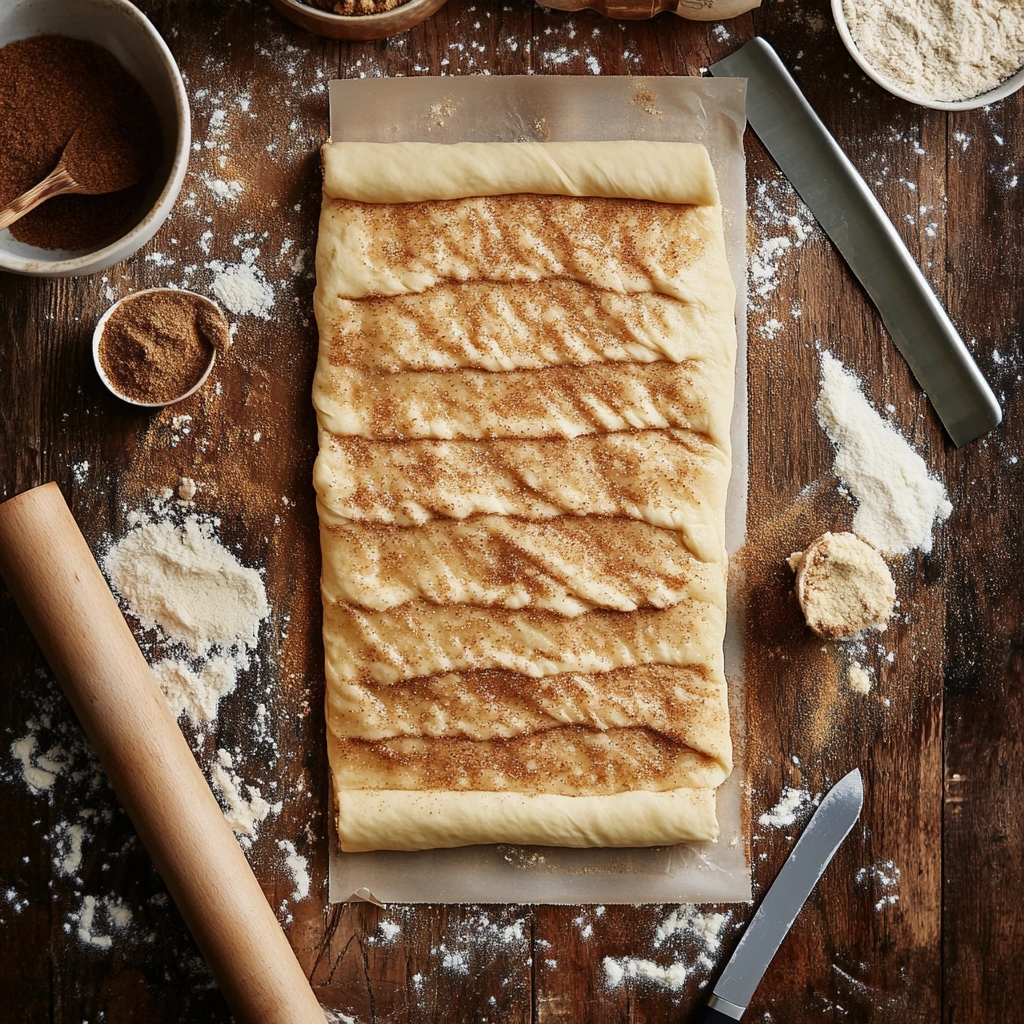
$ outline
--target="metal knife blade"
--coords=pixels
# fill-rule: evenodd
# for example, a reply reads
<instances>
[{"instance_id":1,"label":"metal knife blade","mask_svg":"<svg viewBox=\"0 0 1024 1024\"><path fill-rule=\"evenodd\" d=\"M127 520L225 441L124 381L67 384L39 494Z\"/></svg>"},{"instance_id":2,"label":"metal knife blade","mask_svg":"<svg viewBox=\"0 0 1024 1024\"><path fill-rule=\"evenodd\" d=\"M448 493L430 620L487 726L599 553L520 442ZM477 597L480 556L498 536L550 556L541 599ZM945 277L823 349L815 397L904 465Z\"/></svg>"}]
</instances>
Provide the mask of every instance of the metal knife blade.
<instances>
[{"instance_id":1,"label":"metal knife blade","mask_svg":"<svg viewBox=\"0 0 1024 1024\"><path fill-rule=\"evenodd\" d=\"M895 344L908 363L954 443L963 446L1001 423L1001 408L958 333L875 196L808 103L775 51L759 36L708 69L713 75L748 78L747 107L749 123L866 289Z\"/></svg>"},{"instance_id":2,"label":"metal knife blade","mask_svg":"<svg viewBox=\"0 0 1024 1024\"><path fill-rule=\"evenodd\" d=\"M709 1004L711 1015L704 1020L739 1019L749 1003L760 980L808 897L836 852L859 818L863 803L863 782L858 768L842 778L828 793L809 822L749 924L714 988Z\"/></svg>"}]
</instances>

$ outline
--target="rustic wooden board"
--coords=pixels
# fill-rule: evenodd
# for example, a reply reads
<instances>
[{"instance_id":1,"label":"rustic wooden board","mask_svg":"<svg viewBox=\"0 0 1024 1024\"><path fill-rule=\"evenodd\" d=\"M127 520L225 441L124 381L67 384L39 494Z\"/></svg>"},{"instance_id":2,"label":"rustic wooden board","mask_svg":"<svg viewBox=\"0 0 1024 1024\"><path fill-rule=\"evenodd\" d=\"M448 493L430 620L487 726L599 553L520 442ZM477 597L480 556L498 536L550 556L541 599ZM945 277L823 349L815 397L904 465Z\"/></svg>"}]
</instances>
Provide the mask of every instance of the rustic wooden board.
<instances>
[{"instance_id":1,"label":"rustic wooden board","mask_svg":"<svg viewBox=\"0 0 1024 1024\"><path fill-rule=\"evenodd\" d=\"M632 955L668 962L678 947L654 948L653 933L670 908L325 907L326 857L316 525L309 476L315 448L309 392L315 352L310 267L318 204L317 148L327 128L326 81L333 76L447 74L695 74L757 31L769 38L876 191L1007 406L1005 426L965 451L953 450L859 287L819 230L766 263L764 241L794 235L787 218L811 222L756 139L747 139L752 267L750 351L750 541L744 560L755 598L747 634L751 800L756 818L790 784L819 792L855 764L866 772L865 815L813 896L757 994L751 1020L985 1021L1023 1004L1021 890L1024 606L1020 584L1023 431L1018 410L1022 353L1024 101L1017 96L992 109L949 115L890 99L860 74L840 46L825 0L787 0L718 27L663 16L639 23L548 11L524 0L492 5L455 0L407 36L386 42L336 45L298 31L258 4L151 0L142 5L168 40L188 80L198 149L174 217L142 253L96 278L45 282L0 275L0 497L56 478L97 551L126 528L126 514L184 474L202 483L196 506L221 516L221 533L249 564L265 564L275 615L262 640L260 669L231 698L201 753L245 743L256 702L270 701L278 791L287 797L252 848L252 861L324 1003L361 1021L658 1021L686 1018L714 972L696 968L681 991L603 985L602 957ZM22 1021L227 1021L227 1011L112 793L99 787L68 711L8 594L0 592L0 663L4 668L0 857L0 976L5 1018ZM883 637L855 653L877 679L870 696L852 695L844 682L850 651L815 641L803 628L782 558L824 528L849 524L851 509L831 479L831 450L813 417L819 346L853 366L946 482L955 510L932 552L897 567L902 616ZM236 348L199 397L154 417L128 409L105 394L91 369L90 328L111 297L167 282L209 288L209 260L238 261L248 246L275 289L274 321L241 317ZM8 746L38 724L42 708L51 716L38 734L71 750L81 778L64 773L45 794L30 794ZM84 897L117 894L134 916L109 950L83 943L77 934ZM785 858L794 832L754 828L754 883L761 892ZM311 861L311 896L294 901L278 840L288 839ZM98 822L71 878L64 873L68 824L87 808ZM244 181L238 204L217 204L206 178ZM735 907L716 964L722 964L751 908ZM900 872L898 888L857 872L875 866ZM388 942L380 921L400 927Z\"/></svg>"}]
</instances>

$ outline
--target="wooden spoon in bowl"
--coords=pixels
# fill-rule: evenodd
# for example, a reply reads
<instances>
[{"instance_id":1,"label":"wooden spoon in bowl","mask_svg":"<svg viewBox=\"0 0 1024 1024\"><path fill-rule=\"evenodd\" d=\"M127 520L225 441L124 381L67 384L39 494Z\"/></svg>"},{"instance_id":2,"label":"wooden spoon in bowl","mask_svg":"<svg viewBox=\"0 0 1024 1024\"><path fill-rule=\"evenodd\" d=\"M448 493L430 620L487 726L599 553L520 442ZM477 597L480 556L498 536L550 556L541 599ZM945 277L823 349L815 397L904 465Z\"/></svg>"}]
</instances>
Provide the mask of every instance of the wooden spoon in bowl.
<instances>
[{"instance_id":1,"label":"wooden spoon in bowl","mask_svg":"<svg viewBox=\"0 0 1024 1024\"><path fill-rule=\"evenodd\" d=\"M0 230L5 229L47 200L63 194L101 194L120 191L138 183L145 171L142 153L133 141L111 124L97 120L78 128L67 143L55 168L40 182L0 210Z\"/></svg>"}]
</instances>

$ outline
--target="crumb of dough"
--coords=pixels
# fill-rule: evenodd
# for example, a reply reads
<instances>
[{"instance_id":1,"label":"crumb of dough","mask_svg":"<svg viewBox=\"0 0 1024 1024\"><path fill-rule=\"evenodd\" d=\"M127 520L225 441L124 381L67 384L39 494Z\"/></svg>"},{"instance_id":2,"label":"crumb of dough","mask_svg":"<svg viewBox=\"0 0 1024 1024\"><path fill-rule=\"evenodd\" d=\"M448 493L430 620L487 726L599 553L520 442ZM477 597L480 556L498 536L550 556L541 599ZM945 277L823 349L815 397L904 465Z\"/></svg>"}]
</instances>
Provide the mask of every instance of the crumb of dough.
<instances>
[{"instance_id":1,"label":"crumb of dough","mask_svg":"<svg viewBox=\"0 0 1024 1024\"><path fill-rule=\"evenodd\" d=\"M888 567L877 550L854 534L825 532L803 551L792 554L788 561L796 576L797 597L809 627L820 636L830 639L851 639L870 629L884 630L895 606L895 585Z\"/></svg>"},{"instance_id":2,"label":"crumb of dough","mask_svg":"<svg viewBox=\"0 0 1024 1024\"><path fill-rule=\"evenodd\" d=\"M871 691L871 678L869 674L859 662L853 661L849 667L847 675L847 680L851 690L857 693L866 695Z\"/></svg>"},{"instance_id":3,"label":"crumb of dough","mask_svg":"<svg viewBox=\"0 0 1024 1024\"><path fill-rule=\"evenodd\" d=\"M194 480L188 477L181 477L178 487L178 494L181 501L190 502L194 499L197 491L197 487Z\"/></svg>"}]
</instances>

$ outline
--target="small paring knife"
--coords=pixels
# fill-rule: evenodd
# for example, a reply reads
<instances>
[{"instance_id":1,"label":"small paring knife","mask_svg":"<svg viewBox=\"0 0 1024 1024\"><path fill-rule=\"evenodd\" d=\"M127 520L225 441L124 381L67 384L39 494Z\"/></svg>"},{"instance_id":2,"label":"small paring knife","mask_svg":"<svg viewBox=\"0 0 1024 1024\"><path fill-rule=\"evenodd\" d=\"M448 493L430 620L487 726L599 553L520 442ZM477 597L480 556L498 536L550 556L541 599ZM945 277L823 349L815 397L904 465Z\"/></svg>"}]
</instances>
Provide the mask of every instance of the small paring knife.
<instances>
[{"instance_id":1,"label":"small paring knife","mask_svg":"<svg viewBox=\"0 0 1024 1024\"><path fill-rule=\"evenodd\" d=\"M817 882L858 819L863 805L863 785L860 770L855 769L840 780L823 799L760 905L714 987L712 996L697 1019L703 1024L727 1024L740 1019L764 973Z\"/></svg>"},{"instance_id":2,"label":"small paring knife","mask_svg":"<svg viewBox=\"0 0 1024 1024\"><path fill-rule=\"evenodd\" d=\"M713 76L748 78L747 109L749 123L862 284L878 310L895 345L906 360L954 443L960 448L1000 424L1003 411L960 336L871 189L815 113L773 48L758 36L708 69Z\"/></svg>"}]
</instances>

